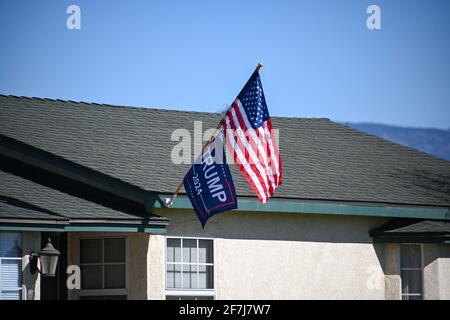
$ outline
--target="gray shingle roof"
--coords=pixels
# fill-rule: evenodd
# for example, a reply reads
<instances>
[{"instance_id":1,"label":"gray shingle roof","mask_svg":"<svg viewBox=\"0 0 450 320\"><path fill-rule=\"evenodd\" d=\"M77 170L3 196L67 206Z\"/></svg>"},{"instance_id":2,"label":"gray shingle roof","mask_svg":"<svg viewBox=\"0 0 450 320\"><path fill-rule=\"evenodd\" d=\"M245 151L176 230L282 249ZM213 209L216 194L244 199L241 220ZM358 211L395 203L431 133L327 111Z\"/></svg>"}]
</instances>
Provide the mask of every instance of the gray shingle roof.
<instances>
[{"instance_id":1,"label":"gray shingle roof","mask_svg":"<svg viewBox=\"0 0 450 320\"><path fill-rule=\"evenodd\" d=\"M115 219L140 220L139 217L108 208L54 189L49 188L12 174L0 170L0 218L42 219L49 220L86 219Z\"/></svg>"},{"instance_id":2,"label":"gray shingle roof","mask_svg":"<svg viewBox=\"0 0 450 320\"><path fill-rule=\"evenodd\" d=\"M435 220L413 219L403 219L394 219L370 231L372 236L386 235L399 234L420 233L424 233L445 234L450 235L450 221L446 220Z\"/></svg>"},{"instance_id":3,"label":"gray shingle roof","mask_svg":"<svg viewBox=\"0 0 450 320\"><path fill-rule=\"evenodd\" d=\"M189 165L176 165L171 162L171 150L179 141L171 141L171 134L176 129L186 129L193 133L194 121L202 121L203 130L215 128L220 118L220 114L124 107L65 101L0 95L0 133L138 186L146 190L172 194L188 169ZM316 119L273 117L273 124L280 132L280 152L283 162L283 185L276 193L276 197L308 199L450 206L450 162L435 157L358 131L326 119ZM231 168L238 194L242 196L254 196L253 192L233 164Z\"/></svg>"},{"instance_id":4,"label":"gray shingle roof","mask_svg":"<svg viewBox=\"0 0 450 320\"><path fill-rule=\"evenodd\" d=\"M0 196L0 219L5 218L29 219L38 220L54 220L52 221L60 220L68 220L56 214L54 214L45 209L30 204L14 198L4 197L6 196Z\"/></svg>"}]
</instances>

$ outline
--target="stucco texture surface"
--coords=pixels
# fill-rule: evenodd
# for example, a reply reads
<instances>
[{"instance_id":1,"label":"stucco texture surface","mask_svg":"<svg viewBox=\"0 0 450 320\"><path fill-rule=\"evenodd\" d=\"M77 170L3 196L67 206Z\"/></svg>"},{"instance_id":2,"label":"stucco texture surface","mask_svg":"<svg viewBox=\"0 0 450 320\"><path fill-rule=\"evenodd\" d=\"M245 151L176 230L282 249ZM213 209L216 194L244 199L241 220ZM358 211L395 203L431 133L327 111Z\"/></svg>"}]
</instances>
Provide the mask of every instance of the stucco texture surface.
<instances>
[{"instance_id":1,"label":"stucco texture surface","mask_svg":"<svg viewBox=\"0 0 450 320\"><path fill-rule=\"evenodd\" d=\"M270 213L225 213L212 218L203 230L192 211L165 212L165 216L172 218L167 234L173 236L211 237L215 239L215 283L217 299L385 299L385 282L383 270L383 252L378 246L373 244L368 234L370 229L384 222L383 218L328 216Z\"/></svg>"}]
</instances>

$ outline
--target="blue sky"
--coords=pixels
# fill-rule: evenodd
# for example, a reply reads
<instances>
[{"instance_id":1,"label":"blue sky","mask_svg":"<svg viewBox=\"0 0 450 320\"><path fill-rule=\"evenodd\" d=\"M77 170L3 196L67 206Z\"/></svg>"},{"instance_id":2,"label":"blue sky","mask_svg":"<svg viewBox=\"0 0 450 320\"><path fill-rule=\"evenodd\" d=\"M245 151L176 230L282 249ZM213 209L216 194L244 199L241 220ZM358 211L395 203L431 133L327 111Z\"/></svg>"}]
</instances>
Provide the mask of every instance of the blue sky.
<instances>
[{"instance_id":1,"label":"blue sky","mask_svg":"<svg viewBox=\"0 0 450 320\"><path fill-rule=\"evenodd\" d=\"M450 1L373 0L331 1L317 0L299 1L206 1L188 0L140 1L60 0L47 1L1 0L0 5L0 93L126 105L202 111L220 111L233 100L260 60L264 63L261 75L267 101L271 115L304 117L324 117L339 121L376 122L406 126L450 128ZM367 6L376 3L381 9L382 30L367 30ZM81 9L81 30L66 29L67 7L76 3Z\"/></svg>"}]
</instances>

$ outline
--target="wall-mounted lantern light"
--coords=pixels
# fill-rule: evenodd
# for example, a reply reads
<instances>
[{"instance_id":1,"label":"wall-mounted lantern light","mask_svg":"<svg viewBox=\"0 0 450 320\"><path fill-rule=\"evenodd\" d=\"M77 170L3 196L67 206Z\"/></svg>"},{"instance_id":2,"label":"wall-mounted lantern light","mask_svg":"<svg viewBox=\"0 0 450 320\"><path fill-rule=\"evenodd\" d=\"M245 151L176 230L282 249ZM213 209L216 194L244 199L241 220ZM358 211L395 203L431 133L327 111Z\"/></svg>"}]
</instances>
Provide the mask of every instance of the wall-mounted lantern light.
<instances>
[{"instance_id":1,"label":"wall-mounted lantern light","mask_svg":"<svg viewBox=\"0 0 450 320\"><path fill-rule=\"evenodd\" d=\"M60 252L54 248L49 237L48 242L44 248L37 252L30 253L30 270L31 274L35 274L37 272L41 273L42 276L49 277L54 277L55 275L58 260ZM38 260L40 260L40 270L37 266Z\"/></svg>"}]
</instances>

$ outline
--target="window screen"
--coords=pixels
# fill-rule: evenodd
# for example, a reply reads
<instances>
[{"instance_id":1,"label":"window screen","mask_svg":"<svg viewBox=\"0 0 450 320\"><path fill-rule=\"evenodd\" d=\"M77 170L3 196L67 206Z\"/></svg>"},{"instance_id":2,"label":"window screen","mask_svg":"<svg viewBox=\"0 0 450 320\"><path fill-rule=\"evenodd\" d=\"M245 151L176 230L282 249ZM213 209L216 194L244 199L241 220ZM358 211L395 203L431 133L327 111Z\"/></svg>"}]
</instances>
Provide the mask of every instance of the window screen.
<instances>
[{"instance_id":1,"label":"window screen","mask_svg":"<svg viewBox=\"0 0 450 320\"><path fill-rule=\"evenodd\" d=\"M422 299L422 266L421 245L410 244L412 245L401 245L401 271L402 293L402 300L418 300Z\"/></svg>"}]
</instances>

